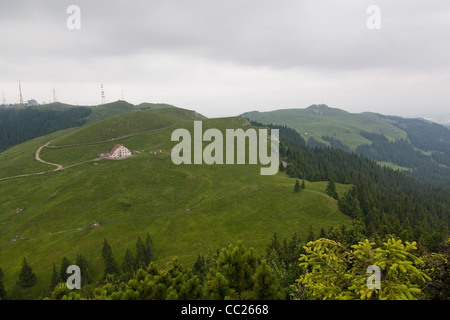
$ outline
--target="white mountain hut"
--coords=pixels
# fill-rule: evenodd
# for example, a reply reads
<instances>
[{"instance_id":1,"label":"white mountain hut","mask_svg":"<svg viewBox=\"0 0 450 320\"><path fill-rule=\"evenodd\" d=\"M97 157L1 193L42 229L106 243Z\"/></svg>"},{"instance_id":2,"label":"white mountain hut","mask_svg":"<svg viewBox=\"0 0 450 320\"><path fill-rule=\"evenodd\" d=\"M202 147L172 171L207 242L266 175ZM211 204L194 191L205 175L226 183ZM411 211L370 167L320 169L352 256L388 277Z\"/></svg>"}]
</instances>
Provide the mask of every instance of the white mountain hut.
<instances>
[{"instance_id":1,"label":"white mountain hut","mask_svg":"<svg viewBox=\"0 0 450 320\"><path fill-rule=\"evenodd\" d=\"M132 155L130 150L123 146L118 144L110 151L109 156L111 158L120 158L127 157Z\"/></svg>"}]
</instances>

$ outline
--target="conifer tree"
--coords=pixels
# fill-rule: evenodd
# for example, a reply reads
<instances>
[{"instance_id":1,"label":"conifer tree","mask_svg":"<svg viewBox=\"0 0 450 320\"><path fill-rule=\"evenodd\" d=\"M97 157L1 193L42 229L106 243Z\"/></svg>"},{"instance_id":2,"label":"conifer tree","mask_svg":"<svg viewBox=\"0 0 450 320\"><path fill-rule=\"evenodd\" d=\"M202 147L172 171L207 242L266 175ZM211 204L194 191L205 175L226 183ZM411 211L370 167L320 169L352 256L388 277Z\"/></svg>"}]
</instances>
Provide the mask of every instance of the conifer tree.
<instances>
[{"instance_id":1,"label":"conifer tree","mask_svg":"<svg viewBox=\"0 0 450 320\"><path fill-rule=\"evenodd\" d=\"M253 277L254 286L253 289L253 299L260 300L279 300L283 298L283 293L277 279L273 273L271 269L265 260L263 260L260 265L257 269L255 274Z\"/></svg>"},{"instance_id":2,"label":"conifer tree","mask_svg":"<svg viewBox=\"0 0 450 320\"><path fill-rule=\"evenodd\" d=\"M238 242L236 246L230 244L228 247L222 249L217 260L217 271L224 276L225 276L229 283L230 288L235 290L239 294L241 294L245 291L253 289L253 280L252 275L254 274L257 267L257 258L252 248L250 249L245 248L242 242Z\"/></svg>"},{"instance_id":3,"label":"conifer tree","mask_svg":"<svg viewBox=\"0 0 450 320\"><path fill-rule=\"evenodd\" d=\"M127 249L125 253L124 258L122 265L122 269L125 279L129 280L130 279L134 276L135 272L135 263L133 255L130 249Z\"/></svg>"},{"instance_id":4,"label":"conifer tree","mask_svg":"<svg viewBox=\"0 0 450 320\"><path fill-rule=\"evenodd\" d=\"M18 284L23 288L28 288L33 286L36 282L36 275L33 273L32 268L27 262L25 258L24 258L22 263L22 267L21 271L19 275L19 279Z\"/></svg>"},{"instance_id":5,"label":"conifer tree","mask_svg":"<svg viewBox=\"0 0 450 320\"><path fill-rule=\"evenodd\" d=\"M312 228L312 224L311 226L310 224L309 233L306 240L307 243L311 241L314 241L315 240L315 236Z\"/></svg>"},{"instance_id":6,"label":"conifer tree","mask_svg":"<svg viewBox=\"0 0 450 320\"><path fill-rule=\"evenodd\" d=\"M197 259L193 266L192 271L193 274L197 276L200 280L202 283L205 278L207 274L206 260L205 260L204 256L199 254Z\"/></svg>"},{"instance_id":7,"label":"conifer tree","mask_svg":"<svg viewBox=\"0 0 450 320\"><path fill-rule=\"evenodd\" d=\"M301 188L300 184L298 180L297 179L294 187L294 192L296 193L300 192Z\"/></svg>"},{"instance_id":8,"label":"conifer tree","mask_svg":"<svg viewBox=\"0 0 450 320\"><path fill-rule=\"evenodd\" d=\"M92 278L90 272L89 265L87 260L83 255L79 254L78 253L76 261L76 265L80 268L81 276L81 286L83 286L87 284L92 282Z\"/></svg>"},{"instance_id":9,"label":"conifer tree","mask_svg":"<svg viewBox=\"0 0 450 320\"><path fill-rule=\"evenodd\" d=\"M56 265L54 264L53 263L53 268L51 280L50 287L51 291L53 291L56 286L60 283L60 276L57 271Z\"/></svg>"},{"instance_id":10,"label":"conifer tree","mask_svg":"<svg viewBox=\"0 0 450 320\"><path fill-rule=\"evenodd\" d=\"M321 227L319 238L326 238L326 233L323 227Z\"/></svg>"},{"instance_id":11,"label":"conifer tree","mask_svg":"<svg viewBox=\"0 0 450 320\"><path fill-rule=\"evenodd\" d=\"M136 269L141 269L139 268L146 269L148 266L147 262L148 260L146 247L141 239L141 237L139 236L136 243L136 258L135 263Z\"/></svg>"},{"instance_id":12,"label":"conifer tree","mask_svg":"<svg viewBox=\"0 0 450 320\"><path fill-rule=\"evenodd\" d=\"M302 179L301 189L305 189L306 188L305 183L304 179L303 181Z\"/></svg>"},{"instance_id":13,"label":"conifer tree","mask_svg":"<svg viewBox=\"0 0 450 320\"><path fill-rule=\"evenodd\" d=\"M229 282L227 278L219 272L214 269L213 268L209 274L208 272L208 277L206 281L204 295L205 299L215 300L236 299L236 292L234 288L230 288Z\"/></svg>"},{"instance_id":14,"label":"conifer tree","mask_svg":"<svg viewBox=\"0 0 450 320\"><path fill-rule=\"evenodd\" d=\"M6 299L6 293L3 283L3 272L1 268L0 269L0 300L2 300Z\"/></svg>"},{"instance_id":15,"label":"conifer tree","mask_svg":"<svg viewBox=\"0 0 450 320\"><path fill-rule=\"evenodd\" d=\"M331 197L337 200L338 199L338 195L336 190L336 186L335 185L334 180L331 179L328 184L326 189L326 193Z\"/></svg>"},{"instance_id":16,"label":"conifer tree","mask_svg":"<svg viewBox=\"0 0 450 320\"><path fill-rule=\"evenodd\" d=\"M270 254L271 251L274 251L276 255L279 255L280 251L280 243L278 239L277 233L275 232L272 237L272 241L269 244L266 250L266 253L269 254Z\"/></svg>"},{"instance_id":17,"label":"conifer tree","mask_svg":"<svg viewBox=\"0 0 450 320\"><path fill-rule=\"evenodd\" d=\"M18 284L18 282L16 282L13 287L8 296L8 300L24 300L21 288L20 287Z\"/></svg>"},{"instance_id":18,"label":"conifer tree","mask_svg":"<svg viewBox=\"0 0 450 320\"><path fill-rule=\"evenodd\" d=\"M110 245L108 243L106 239L104 239L104 245L102 251L102 255L105 267L104 272L104 276L111 275L117 275L119 272L117 264L113 256L112 249Z\"/></svg>"},{"instance_id":19,"label":"conifer tree","mask_svg":"<svg viewBox=\"0 0 450 320\"><path fill-rule=\"evenodd\" d=\"M146 241L145 245L146 253L146 265L147 267L154 258L153 253L153 245L152 240L149 233L147 233Z\"/></svg>"},{"instance_id":20,"label":"conifer tree","mask_svg":"<svg viewBox=\"0 0 450 320\"><path fill-rule=\"evenodd\" d=\"M70 275L68 274L67 273L67 269L71 264L70 260L66 257L63 257L62 259L60 271L60 276L59 274L60 281L65 283Z\"/></svg>"}]
</instances>

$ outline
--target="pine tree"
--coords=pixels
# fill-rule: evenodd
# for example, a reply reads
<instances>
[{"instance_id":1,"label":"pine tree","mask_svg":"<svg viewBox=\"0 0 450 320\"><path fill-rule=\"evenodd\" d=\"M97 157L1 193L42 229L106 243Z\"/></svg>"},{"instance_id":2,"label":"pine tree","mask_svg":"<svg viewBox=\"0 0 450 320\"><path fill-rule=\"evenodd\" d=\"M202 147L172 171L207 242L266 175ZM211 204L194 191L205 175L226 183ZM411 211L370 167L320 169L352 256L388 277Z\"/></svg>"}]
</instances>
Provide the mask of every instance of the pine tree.
<instances>
[{"instance_id":1,"label":"pine tree","mask_svg":"<svg viewBox=\"0 0 450 320\"><path fill-rule=\"evenodd\" d=\"M33 273L32 268L27 262L25 258L24 259L22 263L22 267L21 271L19 275L19 279L18 284L23 288L28 288L33 286L36 282L36 275Z\"/></svg>"},{"instance_id":2,"label":"pine tree","mask_svg":"<svg viewBox=\"0 0 450 320\"><path fill-rule=\"evenodd\" d=\"M208 272L208 277L205 284L204 299L215 300L236 299L237 297L236 290L230 287L228 279L223 275L219 272L214 269L213 268L209 274Z\"/></svg>"},{"instance_id":3,"label":"pine tree","mask_svg":"<svg viewBox=\"0 0 450 320\"><path fill-rule=\"evenodd\" d=\"M65 283L70 275L68 274L67 273L67 269L71 264L70 260L68 258L64 257L62 259L60 270L60 276L59 274L60 281Z\"/></svg>"},{"instance_id":4,"label":"pine tree","mask_svg":"<svg viewBox=\"0 0 450 320\"><path fill-rule=\"evenodd\" d=\"M145 245L146 253L146 265L147 267L154 258L153 253L153 245L152 240L149 233L147 233L146 241Z\"/></svg>"},{"instance_id":5,"label":"pine tree","mask_svg":"<svg viewBox=\"0 0 450 320\"><path fill-rule=\"evenodd\" d=\"M257 269L253 278L254 285L253 290L253 298L257 300L279 300L283 298L283 293L281 288L274 274L269 266L265 260L263 260L260 265Z\"/></svg>"},{"instance_id":6,"label":"pine tree","mask_svg":"<svg viewBox=\"0 0 450 320\"><path fill-rule=\"evenodd\" d=\"M87 260L83 255L79 254L78 253L76 261L76 265L80 268L81 276L81 285L82 287L87 284L92 282L92 280L90 272L89 265Z\"/></svg>"},{"instance_id":7,"label":"pine tree","mask_svg":"<svg viewBox=\"0 0 450 320\"><path fill-rule=\"evenodd\" d=\"M16 282L13 287L8 296L8 300L24 300L21 288L20 287L17 282Z\"/></svg>"},{"instance_id":8,"label":"pine tree","mask_svg":"<svg viewBox=\"0 0 450 320\"><path fill-rule=\"evenodd\" d=\"M305 189L306 188L305 183L304 179L303 181L302 179L301 189Z\"/></svg>"},{"instance_id":9,"label":"pine tree","mask_svg":"<svg viewBox=\"0 0 450 320\"><path fill-rule=\"evenodd\" d=\"M312 224L311 226L310 224L309 233L307 237L306 242L308 243L315 240L315 236L312 228Z\"/></svg>"},{"instance_id":10,"label":"pine tree","mask_svg":"<svg viewBox=\"0 0 450 320\"><path fill-rule=\"evenodd\" d=\"M294 187L294 192L296 193L300 192L301 188L300 184L298 180L297 179Z\"/></svg>"},{"instance_id":11,"label":"pine tree","mask_svg":"<svg viewBox=\"0 0 450 320\"><path fill-rule=\"evenodd\" d=\"M50 287L51 291L53 291L56 286L60 283L60 276L57 271L56 265L54 264L53 263L53 268L51 280Z\"/></svg>"},{"instance_id":12,"label":"pine tree","mask_svg":"<svg viewBox=\"0 0 450 320\"><path fill-rule=\"evenodd\" d=\"M5 300L6 298L6 293L3 283L3 275L4 275L2 270L0 267L0 300Z\"/></svg>"},{"instance_id":13,"label":"pine tree","mask_svg":"<svg viewBox=\"0 0 450 320\"><path fill-rule=\"evenodd\" d=\"M207 273L206 265L206 261L204 257L204 256L199 254L196 261L193 266L192 271L193 274L195 275L203 282Z\"/></svg>"},{"instance_id":14,"label":"pine tree","mask_svg":"<svg viewBox=\"0 0 450 320\"><path fill-rule=\"evenodd\" d=\"M104 272L104 276L111 275L117 275L119 272L117 264L113 256L112 250L111 246L108 243L106 239L104 239L104 245L102 251L102 255L104 262L105 267Z\"/></svg>"},{"instance_id":15,"label":"pine tree","mask_svg":"<svg viewBox=\"0 0 450 320\"><path fill-rule=\"evenodd\" d=\"M217 260L217 271L225 277L228 281L230 288L235 290L238 294L242 294L245 291L253 289L253 280L252 275L254 274L257 267L257 258L254 252L253 248L247 249L242 242L238 242L236 246L230 244L228 247L222 249Z\"/></svg>"},{"instance_id":16,"label":"pine tree","mask_svg":"<svg viewBox=\"0 0 450 320\"><path fill-rule=\"evenodd\" d=\"M266 254L269 255L271 251L274 251L277 256L279 256L280 250L280 243L278 239L277 233L275 232L272 237L272 241L271 241L266 249Z\"/></svg>"},{"instance_id":17,"label":"pine tree","mask_svg":"<svg viewBox=\"0 0 450 320\"><path fill-rule=\"evenodd\" d=\"M326 189L326 193L331 197L337 200L338 199L338 195L336 190L336 186L335 185L334 180L330 180L328 184Z\"/></svg>"},{"instance_id":18,"label":"pine tree","mask_svg":"<svg viewBox=\"0 0 450 320\"><path fill-rule=\"evenodd\" d=\"M127 249L125 253L124 258L122 265L122 269L125 279L128 280L132 278L134 276L135 272L135 263L133 255L130 249Z\"/></svg>"},{"instance_id":19,"label":"pine tree","mask_svg":"<svg viewBox=\"0 0 450 320\"><path fill-rule=\"evenodd\" d=\"M136 258L135 263L136 269L145 269L148 267L147 260L148 260L146 247L141 239L141 237L139 236L136 243Z\"/></svg>"},{"instance_id":20,"label":"pine tree","mask_svg":"<svg viewBox=\"0 0 450 320\"><path fill-rule=\"evenodd\" d=\"M326 238L326 233L323 227L322 227L320 231L319 239L320 238Z\"/></svg>"}]
</instances>

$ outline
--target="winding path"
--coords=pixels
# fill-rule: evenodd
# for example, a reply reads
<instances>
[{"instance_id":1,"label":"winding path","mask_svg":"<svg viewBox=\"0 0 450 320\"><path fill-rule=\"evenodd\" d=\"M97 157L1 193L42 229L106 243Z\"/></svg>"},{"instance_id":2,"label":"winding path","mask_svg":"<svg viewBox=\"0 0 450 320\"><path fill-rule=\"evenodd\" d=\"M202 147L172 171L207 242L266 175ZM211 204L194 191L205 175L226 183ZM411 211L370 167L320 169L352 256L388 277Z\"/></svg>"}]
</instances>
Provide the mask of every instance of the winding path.
<instances>
[{"instance_id":1,"label":"winding path","mask_svg":"<svg viewBox=\"0 0 450 320\"><path fill-rule=\"evenodd\" d=\"M40 153L44 147L46 147L54 140L52 140L43 145L44 146L39 147L35 154L35 159L40 162L46 164L51 165L57 167L53 171L63 170L64 169L62 165L48 162L41 159L40 157Z\"/></svg>"},{"instance_id":2,"label":"winding path","mask_svg":"<svg viewBox=\"0 0 450 320\"><path fill-rule=\"evenodd\" d=\"M40 153L44 147L51 148L66 148L70 147L88 145L97 144L115 141L120 140L138 135L144 134L152 132L164 130L171 127L175 126L179 123L176 123L169 126L161 128L144 131L136 133L129 134L122 136L105 140L89 142L68 145L58 146L49 146L49 144L55 140L52 140L41 146L37 150L35 154L35 159L40 162L49 165L57 167L48 171L39 172L19 175L15 176L0 178L0 181L12 179L16 178L33 176L40 175L44 174L50 171L51 172L63 170L69 168L93 161L96 161L96 159L85 161L77 164L71 165L64 167L62 165L49 162L45 161L40 158Z\"/></svg>"}]
</instances>

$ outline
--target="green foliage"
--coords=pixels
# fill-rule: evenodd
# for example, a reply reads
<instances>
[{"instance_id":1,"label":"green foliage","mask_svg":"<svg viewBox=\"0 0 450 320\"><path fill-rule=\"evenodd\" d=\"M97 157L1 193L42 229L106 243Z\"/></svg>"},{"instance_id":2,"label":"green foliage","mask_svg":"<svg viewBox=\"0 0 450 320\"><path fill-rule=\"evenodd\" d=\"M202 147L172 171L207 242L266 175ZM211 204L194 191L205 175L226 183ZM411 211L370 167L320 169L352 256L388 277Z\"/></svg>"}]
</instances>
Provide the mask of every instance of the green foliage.
<instances>
[{"instance_id":1,"label":"green foliage","mask_svg":"<svg viewBox=\"0 0 450 320\"><path fill-rule=\"evenodd\" d=\"M301 191L301 186L297 178L294 188L294 192L297 193Z\"/></svg>"},{"instance_id":2,"label":"green foliage","mask_svg":"<svg viewBox=\"0 0 450 320\"><path fill-rule=\"evenodd\" d=\"M232 300L237 299L237 295L236 290L230 287L228 279L223 275L219 272L215 270L211 270L206 281L205 286L203 298L209 300Z\"/></svg>"},{"instance_id":3,"label":"green foliage","mask_svg":"<svg viewBox=\"0 0 450 320\"><path fill-rule=\"evenodd\" d=\"M207 275L208 271L207 261L206 260L203 255L198 255L198 257L196 261L193 266L192 271L200 280L202 282L204 281Z\"/></svg>"},{"instance_id":4,"label":"green foliage","mask_svg":"<svg viewBox=\"0 0 450 320\"><path fill-rule=\"evenodd\" d=\"M427 284L425 291L428 299L437 300L450 300L450 238L440 244L438 252L434 253L425 252L422 258L426 264L425 273L432 279Z\"/></svg>"},{"instance_id":5,"label":"green foliage","mask_svg":"<svg viewBox=\"0 0 450 320\"><path fill-rule=\"evenodd\" d=\"M81 252L91 263L91 273L94 281L101 281L104 276L100 253L104 238L117 244L113 246L114 256L121 269L123 255L128 247L136 257L135 241L139 234L144 243L147 231L158 240L158 262L163 264L175 256L182 257L185 263L193 265L199 253L204 253L209 244L222 244L240 239L250 244L261 254L274 231L287 238L297 231L303 238L307 236L309 223L319 220L328 229L331 225L351 223L349 219L339 211L334 203L324 199L325 182L306 182L309 189L299 194L291 193L295 180L284 175L260 176L259 165L230 166L173 166L168 150L175 144L170 141L170 133L178 126L191 130L192 122L180 120L180 125L125 139L119 143L142 153L123 161L107 161L89 162L60 171L33 176L1 181L0 220L12 226L0 234L0 240L5 243L20 234L15 246L5 246L0 253L0 259L5 274L13 273L21 261L24 250L34 251L33 260L41 262L32 268L40 280L37 286L25 292L26 298L39 298L49 285L53 261L59 268L63 252L75 265L75 256ZM64 141L58 141L58 134L37 139L14 147L0 154L0 178L17 174L47 171L52 167L36 162L33 156L38 148L53 139L53 146L87 141L77 134L88 127L75 131L58 133L67 137ZM67 166L94 159L98 152L109 150L113 142L83 146L59 148L45 147L41 154L42 159ZM127 128L135 123L141 112L135 112L126 121L108 122L111 127L106 138L128 133ZM243 120L239 118L204 120L204 126L222 129L242 127ZM158 129L156 121L147 122L152 116L149 109L150 114L138 129L149 130ZM192 214L186 214L185 207L201 199L205 195L209 196L193 208ZM13 277L5 277L5 288L13 287ZM89 137L98 140L96 133L104 126L96 126ZM85 236L95 220L101 225ZM152 151L163 150L164 157L154 156ZM17 208L23 208L23 214L14 214ZM123 125L117 132L112 124ZM347 186L337 185L338 190L346 190ZM270 232L263 226L271 226Z\"/></svg>"},{"instance_id":6,"label":"green foliage","mask_svg":"<svg viewBox=\"0 0 450 320\"><path fill-rule=\"evenodd\" d=\"M67 274L67 269L71 264L70 260L67 257L63 257L61 263L60 272L59 277L60 281L66 283L67 279L71 275Z\"/></svg>"},{"instance_id":7,"label":"green foliage","mask_svg":"<svg viewBox=\"0 0 450 320\"><path fill-rule=\"evenodd\" d=\"M326 189L326 193L331 197L337 200L338 198L338 194L336 190L335 182L332 180L330 180L328 184Z\"/></svg>"},{"instance_id":8,"label":"green foliage","mask_svg":"<svg viewBox=\"0 0 450 320\"><path fill-rule=\"evenodd\" d=\"M256 300L280 300L284 298L282 290L275 275L268 264L265 260L263 260L256 271L255 275L253 277L254 286L253 289L253 294L252 298Z\"/></svg>"},{"instance_id":9,"label":"green foliage","mask_svg":"<svg viewBox=\"0 0 450 320\"><path fill-rule=\"evenodd\" d=\"M372 142L368 144L361 145L356 148L356 152L375 160L382 162L391 162L402 167L415 168L421 165L427 165L431 160L430 156L426 156L419 151L415 150L413 146L408 141L404 140L389 141L384 135L374 133L362 132L361 135Z\"/></svg>"},{"instance_id":10,"label":"green foliage","mask_svg":"<svg viewBox=\"0 0 450 320\"><path fill-rule=\"evenodd\" d=\"M153 249L153 245L151 237L149 233L147 233L145 245L145 257L146 267L152 260L153 262L154 256Z\"/></svg>"},{"instance_id":11,"label":"green foliage","mask_svg":"<svg viewBox=\"0 0 450 320\"><path fill-rule=\"evenodd\" d=\"M82 107L77 108L73 108L61 111L47 110L37 110L32 108L20 109L13 108L3 109L0 108L0 151L12 146L31 139L64 129L83 125L86 121L86 117L91 113L91 109Z\"/></svg>"},{"instance_id":12,"label":"green foliage","mask_svg":"<svg viewBox=\"0 0 450 320\"><path fill-rule=\"evenodd\" d=\"M363 217L361 208L359 202L358 198L358 194L356 186L353 186L351 190L344 194L344 196L338 200L339 207L341 211L351 217L351 218L361 220Z\"/></svg>"},{"instance_id":13,"label":"green foliage","mask_svg":"<svg viewBox=\"0 0 450 320\"><path fill-rule=\"evenodd\" d=\"M139 269L129 281L121 282L113 275L109 274L104 285L95 289L90 297L81 291L71 292L65 286L57 285L49 298L57 300L64 299L72 300L79 299L116 300L189 300L207 299L211 300L234 299L284 299L285 295L276 275L268 262L264 260L260 262L253 249L248 249L240 242L236 245L230 245L220 250L218 254L205 258L200 256L199 261L195 269L205 276L204 282L192 271L182 265L178 259L173 259L167 266L166 270L160 270L157 265L152 261L146 269ZM130 250L127 250L126 256L130 254ZM211 258L216 260L211 262Z\"/></svg>"},{"instance_id":14,"label":"green foliage","mask_svg":"<svg viewBox=\"0 0 450 320\"><path fill-rule=\"evenodd\" d=\"M230 244L230 245L222 249L217 260L217 271L226 277L229 282L230 288L234 289L238 294L248 290L251 290L254 284L252 277L256 270L257 266L257 258L253 249L246 249L242 242L238 242L236 246Z\"/></svg>"},{"instance_id":15,"label":"green foliage","mask_svg":"<svg viewBox=\"0 0 450 320\"><path fill-rule=\"evenodd\" d=\"M382 300L419 299L425 297L421 289L430 278L419 268L425 265L424 261L413 253L417 250L415 242L403 244L401 240L389 238L380 247L374 248L374 244L367 239L349 247L345 246L338 242L326 239L320 239L309 243L305 247L306 253L301 256L300 265L308 271L297 280L300 284L301 297L308 299L378 299ZM372 265L379 266L382 272L381 289L368 289L367 282L370 275L366 273L367 268Z\"/></svg>"},{"instance_id":16,"label":"green foliage","mask_svg":"<svg viewBox=\"0 0 450 320\"><path fill-rule=\"evenodd\" d=\"M58 274L57 269L55 264L53 264L52 274L51 279L50 285L50 289L52 292L61 281L60 275Z\"/></svg>"},{"instance_id":17,"label":"green foliage","mask_svg":"<svg viewBox=\"0 0 450 320\"><path fill-rule=\"evenodd\" d=\"M354 153L349 153L330 148L312 148L308 146L301 135L294 130L283 126L267 124L266 127L280 129L280 156L285 159L288 164L286 172L290 177L315 181L329 180L328 193L333 197L338 199L331 182L352 184L356 189L348 194L340 200L340 207L350 216L363 221L367 229L366 238L376 234L382 238L390 234L402 235L402 227L409 219L409 228L417 233L412 236L419 242L419 237L426 233L438 231L442 222L448 227L450 223L450 199L448 190L446 188L424 185L401 172L380 166L374 161ZM430 165L427 170L434 170ZM424 175L424 170L418 170ZM421 181L425 180L422 175Z\"/></svg>"},{"instance_id":18,"label":"green foliage","mask_svg":"<svg viewBox=\"0 0 450 320\"><path fill-rule=\"evenodd\" d=\"M148 266L146 254L146 249L144 244L140 236L139 236L136 243L136 256L135 265L136 269L140 269L141 268L145 269Z\"/></svg>"},{"instance_id":19,"label":"green foliage","mask_svg":"<svg viewBox=\"0 0 450 320\"><path fill-rule=\"evenodd\" d=\"M272 240L267 247L266 252L263 257L270 266L273 272L284 291L284 298L288 298L293 292L292 286L301 274L303 269L298 266L298 258L304 251L302 242L296 232L288 243L285 238L281 244L276 233L274 233Z\"/></svg>"},{"instance_id":20,"label":"green foliage","mask_svg":"<svg viewBox=\"0 0 450 320\"><path fill-rule=\"evenodd\" d=\"M4 275L2 270L0 267L0 300L5 300L6 298L6 293L3 282L3 275Z\"/></svg>"},{"instance_id":21,"label":"green foliage","mask_svg":"<svg viewBox=\"0 0 450 320\"><path fill-rule=\"evenodd\" d=\"M19 285L17 282L15 282L12 289L8 295L8 300L23 300L24 298L21 287Z\"/></svg>"},{"instance_id":22,"label":"green foliage","mask_svg":"<svg viewBox=\"0 0 450 320\"><path fill-rule=\"evenodd\" d=\"M276 123L282 126L287 126L297 131L300 137L306 139L309 147L322 149L321 152L330 153L326 149L330 147L333 149L346 152L353 150L379 161L386 161L390 164L401 165L414 170L405 172L417 180L443 186L450 186L450 171L448 167L450 162L450 131L444 126L421 119L406 119L398 117L378 115L370 113L354 114L324 106L314 106L305 109L287 110L281 110L270 112L252 112L244 114L247 118L263 123ZM336 163L342 164L346 163L336 159ZM423 152L432 152L431 157ZM377 135L373 132L383 132ZM309 174L315 174L312 170ZM281 141L286 141L282 137Z\"/></svg>"},{"instance_id":23,"label":"green foliage","mask_svg":"<svg viewBox=\"0 0 450 320\"><path fill-rule=\"evenodd\" d=\"M136 264L133 255L130 249L127 249L124 256L122 266L122 270L124 277L124 279L128 280L132 278L134 276L136 269L135 270Z\"/></svg>"},{"instance_id":24,"label":"green foliage","mask_svg":"<svg viewBox=\"0 0 450 320\"><path fill-rule=\"evenodd\" d=\"M104 276L111 275L118 275L119 271L117 264L113 256L112 249L110 245L108 243L106 239L104 239L104 243L102 251L102 255L105 267L104 272Z\"/></svg>"},{"instance_id":25,"label":"green foliage","mask_svg":"<svg viewBox=\"0 0 450 320\"><path fill-rule=\"evenodd\" d=\"M18 284L23 288L27 288L31 287L35 284L37 279L35 274L33 273L32 268L27 262L25 258L24 258L22 263L22 267L19 275Z\"/></svg>"},{"instance_id":26,"label":"green foliage","mask_svg":"<svg viewBox=\"0 0 450 320\"><path fill-rule=\"evenodd\" d=\"M306 242L308 243L315 240L315 236L312 228L312 225L310 225L308 236L307 235Z\"/></svg>"},{"instance_id":27,"label":"green foliage","mask_svg":"<svg viewBox=\"0 0 450 320\"><path fill-rule=\"evenodd\" d=\"M66 283L59 283L52 292L50 296L50 297L45 298L45 300L84 300L79 290L71 290L67 287Z\"/></svg>"},{"instance_id":28,"label":"green foliage","mask_svg":"<svg viewBox=\"0 0 450 320\"><path fill-rule=\"evenodd\" d=\"M95 299L126 300L188 300L199 299L202 294L202 288L199 280L192 272L181 265L177 259L175 259L168 264L168 269L161 271L157 268L155 264L151 263L145 272L142 268L137 272L136 276L118 290L113 287L109 283L100 289L95 289Z\"/></svg>"},{"instance_id":29,"label":"green foliage","mask_svg":"<svg viewBox=\"0 0 450 320\"><path fill-rule=\"evenodd\" d=\"M92 282L92 276L90 270L89 264L85 256L78 254L76 260L76 265L80 268L81 276L81 286L83 287L87 284L88 284Z\"/></svg>"},{"instance_id":30,"label":"green foliage","mask_svg":"<svg viewBox=\"0 0 450 320\"><path fill-rule=\"evenodd\" d=\"M136 269L143 268L145 269L153 259L153 255L152 242L151 238L149 234L147 234L147 236L145 244L144 244L139 235L136 245L136 251L137 253L135 263L136 263L135 267Z\"/></svg>"}]
</instances>

